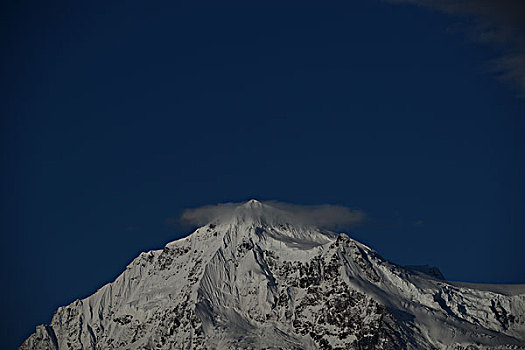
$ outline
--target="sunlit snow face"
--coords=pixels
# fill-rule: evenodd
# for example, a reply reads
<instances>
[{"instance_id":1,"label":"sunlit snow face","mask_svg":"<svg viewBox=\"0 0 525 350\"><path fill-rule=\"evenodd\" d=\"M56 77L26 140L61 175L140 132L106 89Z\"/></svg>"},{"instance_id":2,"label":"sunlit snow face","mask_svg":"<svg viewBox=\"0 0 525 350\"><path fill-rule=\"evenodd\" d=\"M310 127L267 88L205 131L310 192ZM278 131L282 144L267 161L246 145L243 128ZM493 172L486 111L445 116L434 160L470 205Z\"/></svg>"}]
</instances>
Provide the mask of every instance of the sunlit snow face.
<instances>
[{"instance_id":1,"label":"sunlit snow face","mask_svg":"<svg viewBox=\"0 0 525 350\"><path fill-rule=\"evenodd\" d=\"M253 199L246 202L238 203L223 203L185 210L181 216L180 221L184 224L190 226L200 226L212 222L218 221L222 222L229 221L233 218L256 219L261 219L267 222L276 223L290 223L308 225L332 229L353 227L362 223L366 220L366 216L364 212L360 210L353 210L342 206L325 204L323 205L299 205L275 201L268 201L260 202Z\"/></svg>"}]
</instances>

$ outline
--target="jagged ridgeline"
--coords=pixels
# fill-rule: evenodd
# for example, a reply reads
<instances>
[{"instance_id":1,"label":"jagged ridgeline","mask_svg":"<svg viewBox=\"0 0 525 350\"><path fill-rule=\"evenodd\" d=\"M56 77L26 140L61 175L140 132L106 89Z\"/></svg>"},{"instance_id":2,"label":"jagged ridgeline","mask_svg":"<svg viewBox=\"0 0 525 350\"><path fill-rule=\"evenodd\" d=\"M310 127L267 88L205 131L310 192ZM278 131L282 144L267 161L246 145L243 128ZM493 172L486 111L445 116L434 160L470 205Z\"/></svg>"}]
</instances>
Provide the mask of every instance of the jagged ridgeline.
<instances>
[{"instance_id":1,"label":"jagged ridgeline","mask_svg":"<svg viewBox=\"0 0 525 350\"><path fill-rule=\"evenodd\" d=\"M104 286L91 296L58 309L48 325L38 326L35 333L26 340L21 349L525 349L525 288L521 286L484 286L447 282L437 270L427 267L402 267L384 260L375 251L343 234L338 234L296 222L278 208L252 200L235 208L230 215L210 222L187 237L167 244L163 249L140 254L115 281Z\"/></svg>"}]
</instances>

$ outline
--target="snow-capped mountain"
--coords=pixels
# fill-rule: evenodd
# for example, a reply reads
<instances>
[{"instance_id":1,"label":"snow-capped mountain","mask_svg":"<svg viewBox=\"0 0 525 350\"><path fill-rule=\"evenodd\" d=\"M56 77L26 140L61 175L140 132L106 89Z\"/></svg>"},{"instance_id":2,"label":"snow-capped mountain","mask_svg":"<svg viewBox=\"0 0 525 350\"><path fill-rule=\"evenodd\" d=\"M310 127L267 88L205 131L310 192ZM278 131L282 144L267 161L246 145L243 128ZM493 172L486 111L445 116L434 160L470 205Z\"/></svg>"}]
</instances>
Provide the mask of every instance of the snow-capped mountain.
<instances>
[{"instance_id":1,"label":"snow-capped mountain","mask_svg":"<svg viewBox=\"0 0 525 350\"><path fill-rule=\"evenodd\" d=\"M91 296L58 309L49 324L38 326L35 333L24 342L20 349L525 349L525 285L505 286L483 286L443 281L438 270L427 267L402 267L385 260L373 250L343 234L338 234L296 222L282 210L252 200L236 207L232 215L218 219L198 229L187 237L167 244L163 249L140 254L115 281L104 286Z\"/></svg>"}]
</instances>

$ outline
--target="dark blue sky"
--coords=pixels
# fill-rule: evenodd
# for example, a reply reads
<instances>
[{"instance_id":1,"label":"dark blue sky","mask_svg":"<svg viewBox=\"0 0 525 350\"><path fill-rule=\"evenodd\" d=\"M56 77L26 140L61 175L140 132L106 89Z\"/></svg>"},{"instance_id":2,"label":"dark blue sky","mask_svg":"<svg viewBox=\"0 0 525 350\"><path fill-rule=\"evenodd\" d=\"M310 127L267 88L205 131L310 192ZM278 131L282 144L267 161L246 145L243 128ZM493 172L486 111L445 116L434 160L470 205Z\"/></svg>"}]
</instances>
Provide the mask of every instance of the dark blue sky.
<instances>
[{"instance_id":1,"label":"dark blue sky","mask_svg":"<svg viewBox=\"0 0 525 350\"><path fill-rule=\"evenodd\" d=\"M516 97L517 92L488 73L487 63L499 54L494 48L475 44L456 31L457 19L421 7L366 0L321 2L293 1L38 2L34 1L3 3L1 12L2 165L2 348L14 348L41 323L48 323L57 307L88 295L117 276L140 251L158 248L188 232L166 224L167 218L176 218L184 208L254 198L304 204L339 204L367 212L369 224L355 228L352 235L380 252L386 258L400 264L434 264L451 280L498 283L525 283L525 137L525 100Z\"/></svg>"}]
</instances>

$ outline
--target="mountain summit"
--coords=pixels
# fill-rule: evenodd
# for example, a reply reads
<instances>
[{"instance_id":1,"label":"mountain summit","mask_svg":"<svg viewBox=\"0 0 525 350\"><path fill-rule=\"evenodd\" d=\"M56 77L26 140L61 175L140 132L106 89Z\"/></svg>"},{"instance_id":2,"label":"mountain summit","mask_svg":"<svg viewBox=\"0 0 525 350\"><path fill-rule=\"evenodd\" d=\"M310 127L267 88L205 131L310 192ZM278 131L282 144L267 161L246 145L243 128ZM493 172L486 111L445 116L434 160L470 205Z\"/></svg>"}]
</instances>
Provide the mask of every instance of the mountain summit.
<instances>
[{"instance_id":1,"label":"mountain summit","mask_svg":"<svg viewBox=\"0 0 525 350\"><path fill-rule=\"evenodd\" d=\"M48 325L40 325L19 349L525 349L525 286L485 286L444 281L432 268L402 267L384 260L375 251L343 234L339 234L302 223L286 211L254 200L235 206L231 214L218 217L185 238L169 243L163 249L141 253L115 281L104 286L91 296L58 309Z\"/></svg>"}]
</instances>

